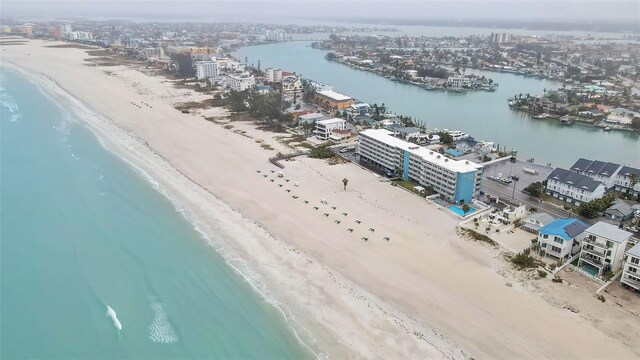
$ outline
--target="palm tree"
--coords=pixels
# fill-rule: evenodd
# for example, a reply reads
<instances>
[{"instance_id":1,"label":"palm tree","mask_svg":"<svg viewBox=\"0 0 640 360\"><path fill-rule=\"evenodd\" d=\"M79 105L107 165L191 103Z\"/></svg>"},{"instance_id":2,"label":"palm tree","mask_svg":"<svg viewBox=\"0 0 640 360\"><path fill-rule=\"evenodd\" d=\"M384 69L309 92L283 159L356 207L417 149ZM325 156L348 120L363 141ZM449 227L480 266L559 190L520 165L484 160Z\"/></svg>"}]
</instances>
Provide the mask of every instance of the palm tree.
<instances>
[{"instance_id":1,"label":"palm tree","mask_svg":"<svg viewBox=\"0 0 640 360\"><path fill-rule=\"evenodd\" d=\"M343 178L342 181L344 188L345 191L347 186L347 185L349 181L347 178Z\"/></svg>"},{"instance_id":2,"label":"palm tree","mask_svg":"<svg viewBox=\"0 0 640 360\"><path fill-rule=\"evenodd\" d=\"M633 191L634 186L637 184L638 180L638 176L636 173L632 173L630 176L630 189L626 192L629 194L632 189Z\"/></svg>"},{"instance_id":3,"label":"palm tree","mask_svg":"<svg viewBox=\"0 0 640 360\"><path fill-rule=\"evenodd\" d=\"M470 206L467 204L463 204L462 206L463 216L467 216L466 215L470 210Z\"/></svg>"}]
</instances>

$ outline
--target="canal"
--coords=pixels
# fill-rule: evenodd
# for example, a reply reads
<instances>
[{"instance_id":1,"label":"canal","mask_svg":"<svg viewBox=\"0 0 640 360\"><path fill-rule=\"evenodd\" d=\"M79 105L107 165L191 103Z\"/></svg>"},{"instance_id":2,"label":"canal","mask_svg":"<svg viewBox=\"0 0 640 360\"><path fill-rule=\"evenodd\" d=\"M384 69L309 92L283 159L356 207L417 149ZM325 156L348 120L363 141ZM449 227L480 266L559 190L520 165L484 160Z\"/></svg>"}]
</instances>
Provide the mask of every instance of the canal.
<instances>
[{"instance_id":1,"label":"canal","mask_svg":"<svg viewBox=\"0 0 640 360\"><path fill-rule=\"evenodd\" d=\"M577 124L569 127L562 126L552 120L535 120L529 114L511 110L507 104L507 99L517 93L537 95L560 86L557 82L512 74L467 70L467 74L471 73L488 76L500 85L495 92L483 92L453 93L425 90L412 85L399 83L369 72L357 70L325 59L326 50L311 49L309 41L294 41L273 44L244 47L235 52L234 56L242 60L246 57L249 64L257 64L259 60L262 68L277 67L287 71L295 72L303 77L332 85L336 91L345 93L359 100L370 103L385 104L393 112L418 119L429 128L460 130L470 134L478 140L492 141L509 149L517 149L519 159L534 158L537 163L549 163L553 166L569 167L580 157L596 159L640 167L640 137L636 134L625 132L605 132L601 129Z\"/></svg>"}]
</instances>

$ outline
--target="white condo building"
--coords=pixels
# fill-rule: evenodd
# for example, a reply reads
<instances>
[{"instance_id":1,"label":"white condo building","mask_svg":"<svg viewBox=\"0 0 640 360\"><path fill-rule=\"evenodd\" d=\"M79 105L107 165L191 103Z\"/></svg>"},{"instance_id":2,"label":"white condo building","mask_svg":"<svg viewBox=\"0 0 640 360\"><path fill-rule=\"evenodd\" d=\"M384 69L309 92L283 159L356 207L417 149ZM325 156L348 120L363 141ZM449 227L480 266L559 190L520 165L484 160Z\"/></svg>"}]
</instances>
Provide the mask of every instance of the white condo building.
<instances>
[{"instance_id":1,"label":"white condo building","mask_svg":"<svg viewBox=\"0 0 640 360\"><path fill-rule=\"evenodd\" d=\"M266 80L269 82L281 82L282 80L282 69L268 68L266 70L265 68Z\"/></svg>"},{"instance_id":2,"label":"white condo building","mask_svg":"<svg viewBox=\"0 0 640 360\"><path fill-rule=\"evenodd\" d=\"M455 76L450 76L447 81L448 85L453 88L456 89L464 88L469 87L473 84L472 79L465 76L459 75L453 75Z\"/></svg>"},{"instance_id":3,"label":"white condo building","mask_svg":"<svg viewBox=\"0 0 640 360\"><path fill-rule=\"evenodd\" d=\"M249 89L255 85L255 80L254 76L247 73L243 73L239 75L229 75L227 79L228 85L231 90L238 91L243 91Z\"/></svg>"},{"instance_id":4,"label":"white condo building","mask_svg":"<svg viewBox=\"0 0 640 360\"><path fill-rule=\"evenodd\" d=\"M359 152L361 160L393 172L397 171L401 172L402 178L406 180L412 180L423 186L429 186L444 198L455 203L471 203L473 198L479 194L483 170L483 166L467 160L456 160L450 159L439 153L395 137L392 132L385 129L369 129L359 133Z\"/></svg>"},{"instance_id":5,"label":"white condo building","mask_svg":"<svg viewBox=\"0 0 640 360\"><path fill-rule=\"evenodd\" d=\"M316 121L316 128L314 132L317 138L324 141L328 141L331 135L334 130L346 130L346 120L337 118L331 118L333 119L322 120Z\"/></svg>"},{"instance_id":6,"label":"white condo building","mask_svg":"<svg viewBox=\"0 0 640 360\"><path fill-rule=\"evenodd\" d=\"M585 230L579 260L578 266L583 267L587 266L597 271L598 276L602 276L605 272L610 271L615 272L621 267L623 258L628 241L632 235L631 233L620 229L617 226L602 222L598 222Z\"/></svg>"},{"instance_id":7,"label":"white condo building","mask_svg":"<svg viewBox=\"0 0 640 360\"><path fill-rule=\"evenodd\" d=\"M216 61L195 61L193 65L196 73L196 79L200 80L212 78L217 78L219 74L218 70L218 66Z\"/></svg>"},{"instance_id":8,"label":"white condo building","mask_svg":"<svg viewBox=\"0 0 640 360\"><path fill-rule=\"evenodd\" d=\"M624 264L623 273L620 282L633 288L637 291L640 291L640 242L626 252L626 260Z\"/></svg>"}]
</instances>

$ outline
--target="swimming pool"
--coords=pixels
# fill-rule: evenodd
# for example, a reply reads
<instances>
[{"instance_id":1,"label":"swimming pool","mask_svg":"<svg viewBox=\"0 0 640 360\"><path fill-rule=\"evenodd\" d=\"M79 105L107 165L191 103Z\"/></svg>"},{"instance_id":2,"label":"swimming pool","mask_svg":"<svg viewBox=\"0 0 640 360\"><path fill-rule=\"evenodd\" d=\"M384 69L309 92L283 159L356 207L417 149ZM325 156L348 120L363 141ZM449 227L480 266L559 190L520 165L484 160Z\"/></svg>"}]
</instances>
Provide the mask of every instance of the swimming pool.
<instances>
[{"instance_id":1,"label":"swimming pool","mask_svg":"<svg viewBox=\"0 0 640 360\"><path fill-rule=\"evenodd\" d=\"M467 215L471 214L477 210L476 208L470 207L469 211L465 214L462 208L462 206L455 205L451 205L447 207L448 210L454 213L459 216L463 217Z\"/></svg>"}]
</instances>

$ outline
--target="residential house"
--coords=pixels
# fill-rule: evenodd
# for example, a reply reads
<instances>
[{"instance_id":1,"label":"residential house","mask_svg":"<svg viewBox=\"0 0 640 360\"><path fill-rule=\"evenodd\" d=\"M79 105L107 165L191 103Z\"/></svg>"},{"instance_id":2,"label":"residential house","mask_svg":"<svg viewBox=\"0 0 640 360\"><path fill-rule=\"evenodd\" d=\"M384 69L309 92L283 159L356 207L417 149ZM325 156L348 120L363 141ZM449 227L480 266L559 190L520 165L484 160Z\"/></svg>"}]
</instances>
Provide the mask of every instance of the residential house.
<instances>
[{"instance_id":1,"label":"residential house","mask_svg":"<svg viewBox=\"0 0 640 360\"><path fill-rule=\"evenodd\" d=\"M582 244L578 266L601 277L608 271L615 272L620 269L627 244L632 235L631 233L620 229L617 226L602 222L598 222L585 230L585 235Z\"/></svg>"},{"instance_id":2,"label":"residential house","mask_svg":"<svg viewBox=\"0 0 640 360\"><path fill-rule=\"evenodd\" d=\"M633 118L636 117L640 117L640 113L623 108L615 108L610 110L609 114L605 120L605 122L614 124L625 125L630 125Z\"/></svg>"},{"instance_id":3,"label":"residential house","mask_svg":"<svg viewBox=\"0 0 640 360\"><path fill-rule=\"evenodd\" d=\"M388 130L393 131L394 135L398 137L406 140L410 140L410 139L419 137L420 135L421 130L419 128L415 127L404 127L397 125L394 125L387 127Z\"/></svg>"},{"instance_id":4,"label":"residential house","mask_svg":"<svg viewBox=\"0 0 640 360\"><path fill-rule=\"evenodd\" d=\"M513 204L502 200L497 202L492 206L499 211L493 214L496 219L506 225L512 224L521 219L525 216L526 212L526 206L519 204Z\"/></svg>"},{"instance_id":5,"label":"residential house","mask_svg":"<svg viewBox=\"0 0 640 360\"><path fill-rule=\"evenodd\" d=\"M367 115L370 109L370 108L369 104L365 103L357 103L359 104L355 104L351 105L351 107L355 112L358 115Z\"/></svg>"},{"instance_id":6,"label":"residential house","mask_svg":"<svg viewBox=\"0 0 640 360\"><path fill-rule=\"evenodd\" d=\"M634 214L631 206L624 201L620 199L618 199L607 209L604 212L604 216L612 220L619 221L623 221L632 218Z\"/></svg>"},{"instance_id":7,"label":"residential house","mask_svg":"<svg viewBox=\"0 0 640 360\"><path fill-rule=\"evenodd\" d=\"M552 216L543 212L537 212L524 217L521 221L521 229L528 232L536 234L538 233L539 229L545 226L556 219Z\"/></svg>"},{"instance_id":8,"label":"residential house","mask_svg":"<svg viewBox=\"0 0 640 360\"><path fill-rule=\"evenodd\" d=\"M346 130L346 120L338 118L329 119L316 121L316 128L314 132L317 138L321 140L326 141L330 139L331 135L334 130Z\"/></svg>"},{"instance_id":9,"label":"residential house","mask_svg":"<svg viewBox=\"0 0 640 360\"><path fill-rule=\"evenodd\" d=\"M330 136L329 137L330 140L337 143L350 138L354 135L352 131L347 129L336 129L332 131Z\"/></svg>"},{"instance_id":10,"label":"residential house","mask_svg":"<svg viewBox=\"0 0 640 360\"><path fill-rule=\"evenodd\" d=\"M604 184L608 190L613 187L616 179L616 176L621 168L619 164L594 160L592 160L581 158L570 168L570 170L579 174L585 175Z\"/></svg>"},{"instance_id":11,"label":"residential house","mask_svg":"<svg viewBox=\"0 0 640 360\"><path fill-rule=\"evenodd\" d=\"M301 95L302 93L302 84L300 80L297 76L293 75L291 76L287 76L282 79L282 90L283 94L292 95L296 94Z\"/></svg>"},{"instance_id":12,"label":"residential house","mask_svg":"<svg viewBox=\"0 0 640 360\"><path fill-rule=\"evenodd\" d=\"M327 118L324 114L320 113L311 113L303 115L302 115L298 117L298 122L300 127L301 126L306 123L312 123L316 122L320 120L326 120Z\"/></svg>"},{"instance_id":13,"label":"residential house","mask_svg":"<svg viewBox=\"0 0 640 360\"><path fill-rule=\"evenodd\" d=\"M569 259L580 251L581 245L580 235L589 227L586 223L574 218L557 219L542 227L538 231L538 241L540 245L540 251L550 256L563 260Z\"/></svg>"},{"instance_id":14,"label":"residential house","mask_svg":"<svg viewBox=\"0 0 640 360\"><path fill-rule=\"evenodd\" d=\"M603 197L606 189L602 183L591 178L585 175L580 174L561 168L555 168L547 178L546 194L557 198L561 200L565 200L569 203L579 204Z\"/></svg>"},{"instance_id":15,"label":"residential house","mask_svg":"<svg viewBox=\"0 0 640 360\"><path fill-rule=\"evenodd\" d=\"M621 283L634 289L637 291L640 291L640 244L637 244L634 246L625 253L626 259L625 263L623 265L623 272L621 278Z\"/></svg>"},{"instance_id":16,"label":"residential house","mask_svg":"<svg viewBox=\"0 0 640 360\"><path fill-rule=\"evenodd\" d=\"M618 172L615 179L614 184L615 190L636 195L640 194L640 169L638 169L626 166L623 166Z\"/></svg>"}]
</instances>

